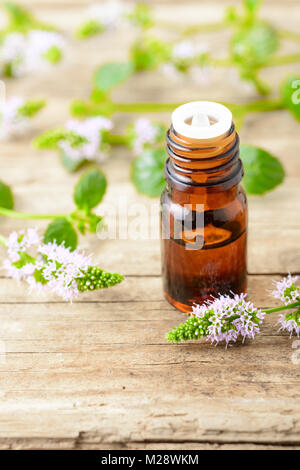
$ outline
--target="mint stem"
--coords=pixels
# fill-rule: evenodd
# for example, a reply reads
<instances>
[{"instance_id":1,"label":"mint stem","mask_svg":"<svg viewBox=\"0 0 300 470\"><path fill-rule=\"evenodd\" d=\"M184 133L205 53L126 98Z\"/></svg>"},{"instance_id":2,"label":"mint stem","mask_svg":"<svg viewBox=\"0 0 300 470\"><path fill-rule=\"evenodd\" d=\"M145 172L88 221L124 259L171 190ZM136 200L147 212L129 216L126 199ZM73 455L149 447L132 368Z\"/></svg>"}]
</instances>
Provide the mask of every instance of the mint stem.
<instances>
[{"instance_id":1,"label":"mint stem","mask_svg":"<svg viewBox=\"0 0 300 470\"><path fill-rule=\"evenodd\" d=\"M63 214L33 214L20 212L0 207L0 216L2 216L10 218L21 219L23 220L28 219L35 220L52 219L69 218L69 215Z\"/></svg>"},{"instance_id":2,"label":"mint stem","mask_svg":"<svg viewBox=\"0 0 300 470\"><path fill-rule=\"evenodd\" d=\"M262 310L264 313L268 314L280 311L282 311L286 310L300 306L300 300L294 303L291 303L291 304L273 308Z\"/></svg>"},{"instance_id":3,"label":"mint stem","mask_svg":"<svg viewBox=\"0 0 300 470\"><path fill-rule=\"evenodd\" d=\"M300 34L295 32L289 31L284 29L280 29L279 32L280 37L283 39L291 40L293 41L300 42Z\"/></svg>"}]
</instances>

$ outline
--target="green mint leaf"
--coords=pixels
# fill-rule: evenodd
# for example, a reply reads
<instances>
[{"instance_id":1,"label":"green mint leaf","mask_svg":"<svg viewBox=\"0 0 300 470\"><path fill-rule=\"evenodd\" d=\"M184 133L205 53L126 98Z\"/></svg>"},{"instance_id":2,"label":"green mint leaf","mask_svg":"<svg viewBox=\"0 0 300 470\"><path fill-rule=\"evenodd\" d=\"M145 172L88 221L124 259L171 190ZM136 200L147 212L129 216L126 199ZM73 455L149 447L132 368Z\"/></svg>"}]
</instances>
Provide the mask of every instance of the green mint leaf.
<instances>
[{"instance_id":1,"label":"green mint leaf","mask_svg":"<svg viewBox=\"0 0 300 470\"><path fill-rule=\"evenodd\" d=\"M14 201L12 192L9 186L3 182L0 181L0 207L1 207L12 210L14 206Z\"/></svg>"},{"instance_id":2,"label":"green mint leaf","mask_svg":"<svg viewBox=\"0 0 300 470\"><path fill-rule=\"evenodd\" d=\"M151 8L145 3L140 2L136 5L133 10L128 16L129 20L134 24L144 29L149 28L154 25L154 23L151 12Z\"/></svg>"},{"instance_id":3,"label":"green mint leaf","mask_svg":"<svg viewBox=\"0 0 300 470\"><path fill-rule=\"evenodd\" d=\"M107 181L105 175L101 170L97 168L93 168L84 173L81 177L76 185L75 185L73 197L76 205L79 209L83 209L88 210L93 208L99 204L103 197L105 193L107 185Z\"/></svg>"},{"instance_id":4,"label":"green mint leaf","mask_svg":"<svg viewBox=\"0 0 300 470\"><path fill-rule=\"evenodd\" d=\"M131 178L134 185L138 191L151 197L155 197L160 195L165 186L164 171L164 166L166 158L166 152L164 148L160 148L158 149L147 149L137 158L133 161L131 169Z\"/></svg>"},{"instance_id":5,"label":"green mint leaf","mask_svg":"<svg viewBox=\"0 0 300 470\"><path fill-rule=\"evenodd\" d=\"M18 114L30 118L37 114L41 109L45 107L47 101L43 100L28 100L24 105L19 108L18 109Z\"/></svg>"},{"instance_id":6,"label":"green mint leaf","mask_svg":"<svg viewBox=\"0 0 300 470\"><path fill-rule=\"evenodd\" d=\"M261 0L244 0L243 3L246 10L251 16L255 15L257 12L262 3Z\"/></svg>"},{"instance_id":7,"label":"green mint leaf","mask_svg":"<svg viewBox=\"0 0 300 470\"><path fill-rule=\"evenodd\" d=\"M21 5L10 2L4 2L3 6L6 10L9 16L10 22L9 27L6 29L9 31L19 31L25 33L32 29L56 30L52 26L44 23L38 20L26 9Z\"/></svg>"},{"instance_id":8,"label":"green mint leaf","mask_svg":"<svg viewBox=\"0 0 300 470\"><path fill-rule=\"evenodd\" d=\"M54 65L55 65L60 62L63 56L62 51L58 46L53 45L44 53L42 55L48 62Z\"/></svg>"},{"instance_id":9,"label":"green mint leaf","mask_svg":"<svg viewBox=\"0 0 300 470\"><path fill-rule=\"evenodd\" d=\"M281 95L284 105L292 114L296 120L300 121L300 75L289 76L282 84L281 87Z\"/></svg>"},{"instance_id":10,"label":"green mint leaf","mask_svg":"<svg viewBox=\"0 0 300 470\"><path fill-rule=\"evenodd\" d=\"M62 140L66 140L74 147L79 146L87 142L86 138L77 134L73 131L68 130L62 127L56 129L50 130L43 133L34 139L33 142L34 147L38 149L58 149L58 142Z\"/></svg>"},{"instance_id":11,"label":"green mint leaf","mask_svg":"<svg viewBox=\"0 0 300 470\"><path fill-rule=\"evenodd\" d=\"M30 12L29 12L24 8L19 5L16 4L11 2L5 2L4 1L3 6L9 14L10 18L11 25L17 28L18 26L22 26L26 24L30 24L34 23L34 21L33 17Z\"/></svg>"},{"instance_id":12,"label":"green mint leaf","mask_svg":"<svg viewBox=\"0 0 300 470\"><path fill-rule=\"evenodd\" d=\"M164 42L152 37L148 37L143 40L139 40L135 42L131 48L130 52L130 56L136 70L150 70L156 68L163 63L171 60L171 51L172 47Z\"/></svg>"},{"instance_id":13,"label":"green mint leaf","mask_svg":"<svg viewBox=\"0 0 300 470\"><path fill-rule=\"evenodd\" d=\"M103 32L106 28L100 23L96 20L89 20L80 26L77 30L75 34L78 39L82 40L87 39L93 36Z\"/></svg>"},{"instance_id":14,"label":"green mint leaf","mask_svg":"<svg viewBox=\"0 0 300 470\"><path fill-rule=\"evenodd\" d=\"M25 252L23 251L21 251L18 253L20 258L19 259L18 261L12 263L12 265L18 269L24 268L23 267L27 264L35 264L36 261L37 260Z\"/></svg>"},{"instance_id":15,"label":"green mint leaf","mask_svg":"<svg viewBox=\"0 0 300 470\"><path fill-rule=\"evenodd\" d=\"M55 242L59 245L63 243L65 247L69 247L72 251L76 249L77 243L77 234L72 225L66 218L60 218L62 219L57 219L50 223L47 228L44 234L44 238L43 239L44 243Z\"/></svg>"},{"instance_id":16,"label":"green mint leaf","mask_svg":"<svg viewBox=\"0 0 300 470\"><path fill-rule=\"evenodd\" d=\"M263 22L256 22L247 27L241 27L233 36L230 45L231 56L235 63L249 69L251 73L253 73L253 69L262 66L279 47L279 39L276 30L268 24Z\"/></svg>"},{"instance_id":17,"label":"green mint leaf","mask_svg":"<svg viewBox=\"0 0 300 470\"><path fill-rule=\"evenodd\" d=\"M49 281L45 279L43 275L43 269L35 269L33 276L36 282L43 284L41 285L46 285L48 282Z\"/></svg>"},{"instance_id":18,"label":"green mint leaf","mask_svg":"<svg viewBox=\"0 0 300 470\"><path fill-rule=\"evenodd\" d=\"M273 189L283 182L285 174L281 162L275 157L263 149L248 145L241 145L240 150L240 155L245 169L245 173L243 181L243 185L247 193L261 195Z\"/></svg>"},{"instance_id":19,"label":"green mint leaf","mask_svg":"<svg viewBox=\"0 0 300 470\"><path fill-rule=\"evenodd\" d=\"M131 76L134 70L133 66L129 63L110 63L100 66L96 71L94 77L94 84L95 88L100 90L106 92L110 90L118 85L123 82Z\"/></svg>"}]
</instances>

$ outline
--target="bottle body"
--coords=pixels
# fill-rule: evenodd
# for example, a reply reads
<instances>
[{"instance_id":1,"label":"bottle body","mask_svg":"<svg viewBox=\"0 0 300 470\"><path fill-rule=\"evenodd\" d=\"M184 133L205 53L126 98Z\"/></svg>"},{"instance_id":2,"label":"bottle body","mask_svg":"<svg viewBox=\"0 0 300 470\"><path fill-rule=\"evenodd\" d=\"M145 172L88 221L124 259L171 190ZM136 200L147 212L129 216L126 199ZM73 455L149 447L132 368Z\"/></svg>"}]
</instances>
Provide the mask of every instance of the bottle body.
<instances>
[{"instance_id":1,"label":"bottle body","mask_svg":"<svg viewBox=\"0 0 300 470\"><path fill-rule=\"evenodd\" d=\"M170 156L166 164L165 172L167 183L161 197L161 244L163 289L166 299L179 310L189 313L194 302L200 304L221 294L241 293L247 290L247 202L245 193L240 183L244 171L239 156L237 135L233 126L225 136L203 143L198 149L194 140L184 139L171 128L168 133L168 144L167 149Z\"/></svg>"}]
</instances>

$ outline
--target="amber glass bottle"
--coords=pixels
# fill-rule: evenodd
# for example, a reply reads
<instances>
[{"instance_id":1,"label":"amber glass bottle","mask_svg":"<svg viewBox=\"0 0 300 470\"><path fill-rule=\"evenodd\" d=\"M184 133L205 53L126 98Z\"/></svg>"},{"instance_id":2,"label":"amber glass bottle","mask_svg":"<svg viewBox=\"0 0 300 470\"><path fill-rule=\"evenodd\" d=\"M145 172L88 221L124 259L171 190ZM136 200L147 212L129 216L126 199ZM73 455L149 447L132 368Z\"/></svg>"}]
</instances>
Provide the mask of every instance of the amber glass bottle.
<instances>
[{"instance_id":1,"label":"amber glass bottle","mask_svg":"<svg viewBox=\"0 0 300 470\"><path fill-rule=\"evenodd\" d=\"M201 303L220 294L242 293L246 291L247 279L246 254L247 205L245 192L239 184L243 175L242 163L239 157L239 139L233 124L230 111L220 104L207 102L194 102L177 108L172 117L172 125L167 134L167 150L169 157L165 164L166 187L161 197L161 227L162 269L164 294L168 301L181 311L189 312L193 303Z\"/></svg>"}]
</instances>

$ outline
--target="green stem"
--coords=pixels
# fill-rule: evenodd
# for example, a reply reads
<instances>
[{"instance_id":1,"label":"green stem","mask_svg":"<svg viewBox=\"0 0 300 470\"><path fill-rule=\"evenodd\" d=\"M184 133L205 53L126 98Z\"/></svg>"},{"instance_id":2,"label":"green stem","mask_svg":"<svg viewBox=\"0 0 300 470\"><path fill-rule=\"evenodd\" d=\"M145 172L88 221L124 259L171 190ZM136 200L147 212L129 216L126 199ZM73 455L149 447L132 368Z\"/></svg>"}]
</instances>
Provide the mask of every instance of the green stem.
<instances>
[{"instance_id":1,"label":"green stem","mask_svg":"<svg viewBox=\"0 0 300 470\"><path fill-rule=\"evenodd\" d=\"M290 53L292 54L288 54L276 56L271 57L263 66L264 67L270 67L282 65L286 65L300 62L300 53Z\"/></svg>"},{"instance_id":2,"label":"green stem","mask_svg":"<svg viewBox=\"0 0 300 470\"><path fill-rule=\"evenodd\" d=\"M32 214L20 212L0 207L0 216L11 218L24 220L28 219L35 220L56 219L65 218L69 218L69 215L63 214Z\"/></svg>"},{"instance_id":3,"label":"green stem","mask_svg":"<svg viewBox=\"0 0 300 470\"><path fill-rule=\"evenodd\" d=\"M128 140L126 135L120 135L108 133L105 133L103 136L103 142L107 143L111 145L127 145L128 141L127 143Z\"/></svg>"},{"instance_id":4,"label":"green stem","mask_svg":"<svg viewBox=\"0 0 300 470\"><path fill-rule=\"evenodd\" d=\"M6 237L4 237L1 233L0 235L0 244L1 244L6 247L7 245L7 241L8 241Z\"/></svg>"},{"instance_id":5,"label":"green stem","mask_svg":"<svg viewBox=\"0 0 300 470\"><path fill-rule=\"evenodd\" d=\"M298 42L300 42L300 34L295 32L290 31L283 29L281 29L277 32L279 32L279 36L283 39L286 39Z\"/></svg>"},{"instance_id":6,"label":"green stem","mask_svg":"<svg viewBox=\"0 0 300 470\"><path fill-rule=\"evenodd\" d=\"M155 113L170 112L183 103L144 103L140 103L111 103L112 112L129 113ZM251 102L250 103L240 104L225 102L220 102L233 111L234 112L244 115L244 114L254 112L264 112L285 109L281 100L271 100L264 99ZM89 102L81 102L81 110L77 109L74 114L80 116L102 115L102 108L100 104ZM126 136L120 135L107 134L104 140L108 143L119 145L126 144Z\"/></svg>"},{"instance_id":7,"label":"green stem","mask_svg":"<svg viewBox=\"0 0 300 470\"><path fill-rule=\"evenodd\" d=\"M156 112L169 112L173 110L177 107L183 103L114 103L115 112L136 113L149 112L149 113Z\"/></svg>"},{"instance_id":8,"label":"green stem","mask_svg":"<svg viewBox=\"0 0 300 470\"><path fill-rule=\"evenodd\" d=\"M284 305L284 306L267 309L263 310L264 313L268 314L280 311L286 310L300 306L300 299L299 301L292 303L288 305Z\"/></svg>"},{"instance_id":9,"label":"green stem","mask_svg":"<svg viewBox=\"0 0 300 470\"><path fill-rule=\"evenodd\" d=\"M188 36L200 33L205 33L216 32L221 31L228 28L228 26L225 22L221 21L219 22L204 24L200 24L189 26L184 29L181 34L181 36ZM178 26L177 29L178 31Z\"/></svg>"},{"instance_id":10,"label":"green stem","mask_svg":"<svg viewBox=\"0 0 300 470\"><path fill-rule=\"evenodd\" d=\"M280 100L275 100L261 99L263 100L254 101L249 103L241 104L234 104L228 103L225 105L232 109L233 113L235 111L243 113L260 112L267 112L271 111L284 109L284 105L282 101Z\"/></svg>"}]
</instances>

